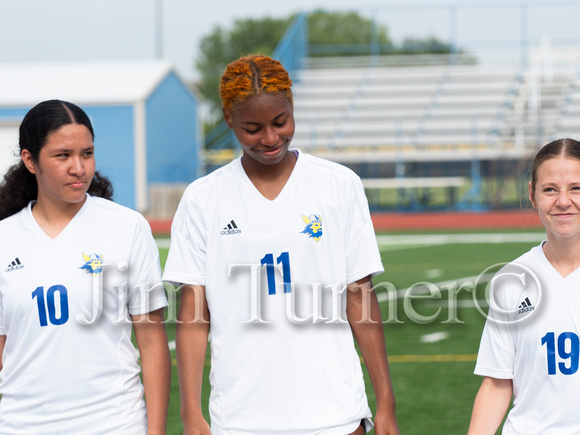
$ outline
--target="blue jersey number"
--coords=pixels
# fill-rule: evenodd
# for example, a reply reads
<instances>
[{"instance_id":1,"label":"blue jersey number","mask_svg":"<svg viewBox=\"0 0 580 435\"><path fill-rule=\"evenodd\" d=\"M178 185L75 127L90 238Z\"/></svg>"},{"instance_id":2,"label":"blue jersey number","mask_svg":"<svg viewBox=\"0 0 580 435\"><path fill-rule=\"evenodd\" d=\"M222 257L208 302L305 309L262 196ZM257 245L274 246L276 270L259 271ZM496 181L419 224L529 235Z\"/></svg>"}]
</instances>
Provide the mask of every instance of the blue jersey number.
<instances>
[{"instance_id":1,"label":"blue jersey number","mask_svg":"<svg viewBox=\"0 0 580 435\"><path fill-rule=\"evenodd\" d=\"M36 298L39 316L40 326L43 327L48 325L47 318L47 310L48 312L48 319L52 325L61 325L67 322L69 318L68 299L67 288L61 285L53 285L46 292L46 303L45 300L45 296L44 287L37 287L35 291L32 292L32 299ZM59 317L57 317L56 303L55 298L56 296L59 302L60 312ZM58 295L54 296L56 292Z\"/></svg>"},{"instance_id":2,"label":"blue jersey number","mask_svg":"<svg viewBox=\"0 0 580 435\"><path fill-rule=\"evenodd\" d=\"M268 287L268 292L270 296L276 294L275 272L274 267L274 257L272 253L268 253L261 260L261 265L266 267ZM282 273L284 288L284 293L291 293L291 284L290 261L288 252L282 252L276 259L277 263L282 265Z\"/></svg>"},{"instance_id":3,"label":"blue jersey number","mask_svg":"<svg viewBox=\"0 0 580 435\"><path fill-rule=\"evenodd\" d=\"M553 375L557 374L557 367L562 374L569 375L576 373L579 367L580 345L580 340L577 334L573 332L564 332L559 335L557 341L557 351L559 358L565 361L556 364L556 342L554 332L548 332L541 340L542 346L546 344L547 352L548 375ZM566 360L570 360L568 364Z\"/></svg>"}]
</instances>

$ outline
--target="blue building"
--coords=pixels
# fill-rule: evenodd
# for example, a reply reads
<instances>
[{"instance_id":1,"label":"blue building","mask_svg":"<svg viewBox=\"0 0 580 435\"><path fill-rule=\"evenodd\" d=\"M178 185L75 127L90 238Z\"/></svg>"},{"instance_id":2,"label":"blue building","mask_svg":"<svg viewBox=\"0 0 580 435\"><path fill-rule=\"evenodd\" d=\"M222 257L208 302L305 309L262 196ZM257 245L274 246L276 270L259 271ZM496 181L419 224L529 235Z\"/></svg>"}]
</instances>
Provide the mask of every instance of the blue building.
<instances>
[{"instance_id":1,"label":"blue building","mask_svg":"<svg viewBox=\"0 0 580 435\"><path fill-rule=\"evenodd\" d=\"M180 186L178 190L199 176L199 152L202 140L199 118L199 101L168 62L156 60L143 61L0 64L0 177L18 155L18 126L28 110L40 101L56 98L73 102L84 109L92 121L95 133L95 151L98 171L112 180L115 190L114 201L150 215L155 206L151 191L156 187Z\"/></svg>"}]
</instances>

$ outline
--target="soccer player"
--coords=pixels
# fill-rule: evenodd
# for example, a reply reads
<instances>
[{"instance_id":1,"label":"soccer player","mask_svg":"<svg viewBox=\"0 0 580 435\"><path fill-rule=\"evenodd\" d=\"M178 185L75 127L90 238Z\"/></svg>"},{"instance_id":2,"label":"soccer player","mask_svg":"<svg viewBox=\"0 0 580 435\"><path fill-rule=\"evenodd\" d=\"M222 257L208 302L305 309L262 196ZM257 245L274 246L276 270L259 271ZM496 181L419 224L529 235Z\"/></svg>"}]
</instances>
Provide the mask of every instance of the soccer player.
<instances>
[{"instance_id":1,"label":"soccer player","mask_svg":"<svg viewBox=\"0 0 580 435\"><path fill-rule=\"evenodd\" d=\"M163 315L167 300L163 289L157 249L146 221L140 214L110 201L112 188L108 180L95 172L94 133L88 115L76 105L58 100L40 102L26 114L20 126L19 144L21 160L10 169L0 187L0 396L0 434L165 434L171 366ZM131 341L133 329L142 361Z\"/></svg>"},{"instance_id":2,"label":"soccer player","mask_svg":"<svg viewBox=\"0 0 580 435\"><path fill-rule=\"evenodd\" d=\"M560 139L545 145L537 154L531 165L531 180L529 184L529 197L546 230L547 239L499 271L490 288L490 309L481 341L475 373L484 377L475 401L469 430L470 434L494 434L501 423L513 397L513 404L503 428L503 434L567 434L580 433L580 419L578 415L578 402L580 398L579 347L580 265L580 142L570 139Z\"/></svg>"},{"instance_id":3,"label":"soccer player","mask_svg":"<svg viewBox=\"0 0 580 435\"><path fill-rule=\"evenodd\" d=\"M228 65L222 77L220 89L225 120L242 146L243 156L191 184L184 194L173 222L171 245L163 279L181 285L176 341L182 417L186 434L210 434L209 424L203 419L200 401L202 378L209 332L211 336L211 394L210 403L211 434L297 434L364 434L372 425L359 358L354 346L353 333L359 345L373 385L377 401L375 428L377 434L399 434L379 306L370 279L383 270L361 180L349 169L289 148L295 129L290 76L280 63L266 56L252 54Z\"/></svg>"}]
</instances>

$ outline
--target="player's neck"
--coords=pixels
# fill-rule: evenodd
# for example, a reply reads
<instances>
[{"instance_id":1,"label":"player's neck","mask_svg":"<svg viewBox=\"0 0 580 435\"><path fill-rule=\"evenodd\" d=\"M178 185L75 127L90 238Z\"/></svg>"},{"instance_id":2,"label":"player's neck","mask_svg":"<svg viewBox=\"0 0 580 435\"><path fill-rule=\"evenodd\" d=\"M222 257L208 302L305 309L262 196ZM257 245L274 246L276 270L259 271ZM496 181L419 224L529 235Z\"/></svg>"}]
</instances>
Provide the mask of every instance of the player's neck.
<instances>
[{"instance_id":1,"label":"player's neck","mask_svg":"<svg viewBox=\"0 0 580 435\"><path fill-rule=\"evenodd\" d=\"M296 164L297 159L294 153L288 152L284 159L279 163L275 165L262 165L252 159L246 159L242 158L242 165L248 177L257 190L266 198L270 200L276 199L288 181Z\"/></svg>"},{"instance_id":2,"label":"player's neck","mask_svg":"<svg viewBox=\"0 0 580 435\"><path fill-rule=\"evenodd\" d=\"M56 238L66 227L82 207L86 199L79 203L56 204L46 200L39 198L32 208L32 213L35 220L41 229L52 239Z\"/></svg>"},{"instance_id":3,"label":"player's neck","mask_svg":"<svg viewBox=\"0 0 580 435\"><path fill-rule=\"evenodd\" d=\"M564 277L569 275L580 267L580 237L571 237L566 239L553 237L548 236L548 241L542 246L545 256L557 272Z\"/></svg>"}]
</instances>

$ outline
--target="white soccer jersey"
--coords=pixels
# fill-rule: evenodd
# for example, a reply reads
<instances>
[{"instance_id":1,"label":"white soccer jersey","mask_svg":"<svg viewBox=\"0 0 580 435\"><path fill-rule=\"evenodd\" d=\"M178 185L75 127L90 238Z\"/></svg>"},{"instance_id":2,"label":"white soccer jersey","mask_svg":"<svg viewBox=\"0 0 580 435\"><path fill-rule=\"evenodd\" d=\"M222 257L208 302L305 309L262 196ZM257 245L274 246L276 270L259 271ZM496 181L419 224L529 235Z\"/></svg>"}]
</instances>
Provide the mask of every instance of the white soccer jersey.
<instances>
[{"instance_id":1,"label":"white soccer jersey","mask_svg":"<svg viewBox=\"0 0 580 435\"><path fill-rule=\"evenodd\" d=\"M87 196L85 204L64 230L54 240L47 236L33 218L31 206L0 222L0 335L6 335L0 375L0 434L145 434L146 418L137 352L131 342L132 324L126 320L130 314L144 314L168 305L162 285L157 249L146 221L138 213L104 199Z\"/></svg>"},{"instance_id":2,"label":"white soccer jersey","mask_svg":"<svg viewBox=\"0 0 580 435\"><path fill-rule=\"evenodd\" d=\"M513 407L510 411L503 429L503 434L580 434L580 419L578 415L578 402L580 398L580 375L579 369L580 347L580 315L578 309L580 305L580 269L564 278L556 271L546 258L541 245L534 248L504 268L499 272L491 292L497 304L496 310L490 308L491 318L487 320L482 338L475 371L478 375L513 380Z\"/></svg>"},{"instance_id":3,"label":"white soccer jersey","mask_svg":"<svg viewBox=\"0 0 580 435\"><path fill-rule=\"evenodd\" d=\"M383 271L368 207L360 179L350 170L340 165L300 153L295 168L279 196L272 201L263 197L247 177L239 159L190 185L185 193L173 222L171 246L163 279L172 282L205 285L211 320L211 384L210 412L213 434L344 434L355 430L362 419L371 416L365 393L362 372L345 312L346 284ZM316 303L320 294L321 306Z\"/></svg>"}]
</instances>

